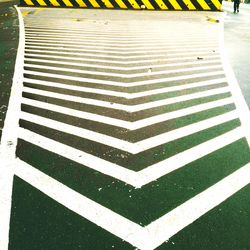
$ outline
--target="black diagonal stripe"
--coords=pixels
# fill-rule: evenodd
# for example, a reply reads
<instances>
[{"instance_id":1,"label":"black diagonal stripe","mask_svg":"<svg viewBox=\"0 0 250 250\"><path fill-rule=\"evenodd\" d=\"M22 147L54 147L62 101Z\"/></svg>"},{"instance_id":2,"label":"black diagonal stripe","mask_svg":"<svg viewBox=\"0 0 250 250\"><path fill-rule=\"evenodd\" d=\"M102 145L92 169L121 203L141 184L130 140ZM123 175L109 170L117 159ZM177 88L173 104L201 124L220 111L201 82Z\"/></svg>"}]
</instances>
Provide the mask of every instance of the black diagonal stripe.
<instances>
[{"instance_id":1,"label":"black diagonal stripe","mask_svg":"<svg viewBox=\"0 0 250 250\"><path fill-rule=\"evenodd\" d=\"M134 9L134 6L130 4L131 3L127 0L123 0L124 4L126 5L128 9Z\"/></svg>"},{"instance_id":2,"label":"black diagonal stripe","mask_svg":"<svg viewBox=\"0 0 250 250\"><path fill-rule=\"evenodd\" d=\"M180 6L182 10L189 10L185 3L184 4L183 0L176 0Z\"/></svg>"},{"instance_id":3,"label":"black diagonal stripe","mask_svg":"<svg viewBox=\"0 0 250 250\"><path fill-rule=\"evenodd\" d=\"M206 0L206 2L213 12L214 11L218 11L218 10L211 0Z\"/></svg>"},{"instance_id":4,"label":"black diagonal stripe","mask_svg":"<svg viewBox=\"0 0 250 250\"><path fill-rule=\"evenodd\" d=\"M170 0L162 0L164 3L168 8L168 10L174 10L174 9L173 5L168 1Z\"/></svg>"},{"instance_id":5,"label":"black diagonal stripe","mask_svg":"<svg viewBox=\"0 0 250 250\"><path fill-rule=\"evenodd\" d=\"M157 10L161 10L160 6L157 4L155 0L149 0L149 1L156 11Z\"/></svg>"},{"instance_id":6,"label":"black diagonal stripe","mask_svg":"<svg viewBox=\"0 0 250 250\"><path fill-rule=\"evenodd\" d=\"M100 0L96 0L96 1L99 5L101 9L106 9L107 8L104 3L104 2Z\"/></svg>"},{"instance_id":7,"label":"black diagonal stripe","mask_svg":"<svg viewBox=\"0 0 250 250\"><path fill-rule=\"evenodd\" d=\"M196 10L203 10L203 9L197 1L198 0L190 0L191 2L194 6Z\"/></svg>"}]
</instances>

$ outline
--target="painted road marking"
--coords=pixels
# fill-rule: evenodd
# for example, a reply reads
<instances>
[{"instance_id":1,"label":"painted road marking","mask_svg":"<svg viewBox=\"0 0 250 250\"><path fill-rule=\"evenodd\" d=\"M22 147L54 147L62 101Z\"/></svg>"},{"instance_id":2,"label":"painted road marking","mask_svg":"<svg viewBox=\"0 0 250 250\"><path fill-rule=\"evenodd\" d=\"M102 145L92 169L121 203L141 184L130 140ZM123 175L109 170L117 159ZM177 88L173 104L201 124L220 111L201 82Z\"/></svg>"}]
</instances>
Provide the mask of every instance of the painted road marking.
<instances>
[{"instance_id":1,"label":"painted road marking","mask_svg":"<svg viewBox=\"0 0 250 250\"><path fill-rule=\"evenodd\" d=\"M154 108L170 104L196 99L204 97L212 96L225 93L229 93L230 89L227 87L223 87L192 94L185 95L177 97L174 97L162 100L145 103L131 106L117 103L113 103L91 99L84 98L76 96L61 94L31 88L25 87L24 86L23 91L27 93L35 94L43 96L50 97L63 100L66 100L79 103L109 108L117 110L122 110L131 113L140 111L152 108Z\"/></svg>"},{"instance_id":2,"label":"painted road marking","mask_svg":"<svg viewBox=\"0 0 250 250\"><path fill-rule=\"evenodd\" d=\"M18 160L14 171L18 176L29 183L36 188L81 216L91 221L117 236L127 241L140 249L154 249L182 229L219 204L248 184L250 183L249 179L250 171L250 164L246 165L196 196L187 201L180 206L145 227L143 227L121 216L74 191L61 183L46 175L24 162ZM196 213L192 212L195 208Z\"/></svg>"},{"instance_id":3,"label":"painted road marking","mask_svg":"<svg viewBox=\"0 0 250 250\"><path fill-rule=\"evenodd\" d=\"M78 190L72 190L67 183L61 183L48 173L42 172L30 165L20 148L20 142L25 142L41 152L45 151L78 163L82 169L87 168L119 180L136 188L138 192L143 192L152 181L156 183L171 173L179 174L194 163L204 157L208 159L221 150L248 137L249 112L244 110L244 100L240 94L236 80L225 62L219 63L218 58L221 54L217 47L217 42L205 52L194 49L200 47L201 42L216 41L215 37L223 34L217 23L208 25L207 36L201 36L199 43L193 43L194 51L199 52L199 57L208 56L217 63L211 66L204 64L203 58L197 59L197 52L189 53L170 45L178 53L170 53L168 58L160 53L145 55L143 49L134 55L123 50L116 49L116 57L102 47L100 54L93 50L86 53L74 53L76 46L68 47L68 52L45 50L25 49L26 56L45 56L47 61L30 60L23 72L23 95L12 102L17 106L22 102L22 112L17 114L11 128L18 133L13 140L19 139L17 155L21 160L14 159L15 155L12 151L11 161L2 156L6 163L14 172L8 171L9 176L3 175L10 185L14 174L18 176L68 208L113 234L141 249L154 249L175 234L249 183L249 164L240 165L231 172L219 177L205 189L198 190L196 194L183 201L171 211L164 210L160 216L156 216L144 226L126 218L114 208L102 204L93 198L89 199ZM108 34L99 29L98 35L93 35L98 29L98 24L94 28L83 22L82 30L91 32L84 39L79 35L80 41L84 40L86 46L96 41L115 42L121 49L127 39L130 45L142 42L152 47L155 41L163 42L171 30L164 30L165 35L161 37L162 30L157 28L154 36L144 36L142 31L138 36L133 35L146 24L142 24L114 40L112 32ZM58 66L48 66L48 61L56 55L57 60L72 59L74 54L82 62L96 60L95 68L87 69L87 64L77 65L68 64L65 68ZM48 32L45 28L42 36L64 42L63 32ZM158 70L151 75L137 70L147 69L153 61L157 64ZM192 29L181 28L185 31L184 38L193 42ZM196 59L202 61L190 69L184 60ZM111 70L118 70L105 67L105 63L111 63L110 67L123 67L127 70L122 73ZM144 153L152 157L151 162L138 162ZM6 191L9 203L5 207L4 214L9 213L11 189ZM7 231L2 236L4 250L8 243ZM168 153L169 146L175 145L176 152ZM177 35L171 40L183 41L181 35ZM120 25L114 25L113 31L118 32ZM99 147L104 149L103 155L98 152ZM23 64L24 52L19 57ZM27 25L32 18L28 16L26 20ZM177 146L189 144L179 150ZM172 70L178 63L180 68ZM80 77L82 73L90 77ZM102 61L104 67L98 67ZM127 67L130 60L133 64ZM117 161L116 155L122 158ZM73 167L69 163L68 170ZM197 213L189 213L195 209ZM11 219L7 216L6 223ZM163 151L168 154L159 154ZM166 147L166 152L161 148ZM153 25L158 26L156 21Z\"/></svg>"},{"instance_id":4,"label":"painted road marking","mask_svg":"<svg viewBox=\"0 0 250 250\"><path fill-rule=\"evenodd\" d=\"M241 128L237 128L229 132L210 140L189 149L160 162L152 165L138 172L136 172L113 163L106 161L100 158L55 141L42 136L25 129L21 128L19 134L19 138L45 149L60 155L93 169L99 171L104 174L109 175L135 187L139 188L169 173L185 166L185 165L228 145L244 137L244 135Z\"/></svg>"}]
</instances>

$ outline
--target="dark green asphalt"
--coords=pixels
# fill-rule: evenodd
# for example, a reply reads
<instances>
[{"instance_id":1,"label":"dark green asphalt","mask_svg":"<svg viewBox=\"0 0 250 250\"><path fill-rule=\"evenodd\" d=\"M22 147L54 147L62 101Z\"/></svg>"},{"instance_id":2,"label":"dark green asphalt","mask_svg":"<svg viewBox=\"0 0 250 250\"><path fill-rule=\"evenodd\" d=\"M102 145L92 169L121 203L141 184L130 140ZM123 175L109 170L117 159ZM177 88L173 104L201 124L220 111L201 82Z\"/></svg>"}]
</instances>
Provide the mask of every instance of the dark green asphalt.
<instances>
[{"instance_id":1,"label":"dark green asphalt","mask_svg":"<svg viewBox=\"0 0 250 250\"><path fill-rule=\"evenodd\" d=\"M9 250L45 250L69 250L82 249L87 250L122 249L127 250L136 248L121 240L85 219L72 212L45 195L17 177L14 179L14 191ZM158 248L160 250L246 250L250 249L249 233L250 229L249 217L250 211L250 184L237 193L184 229Z\"/></svg>"},{"instance_id":2,"label":"dark green asphalt","mask_svg":"<svg viewBox=\"0 0 250 250\"><path fill-rule=\"evenodd\" d=\"M10 2L0 2L0 138L1 140L2 130L9 100L11 85L12 87L12 79L14 72L15 62L18 43L19 34L18 19L17 13L14 7L13 8L14 1Z\"/></svg>"}]
</instances>

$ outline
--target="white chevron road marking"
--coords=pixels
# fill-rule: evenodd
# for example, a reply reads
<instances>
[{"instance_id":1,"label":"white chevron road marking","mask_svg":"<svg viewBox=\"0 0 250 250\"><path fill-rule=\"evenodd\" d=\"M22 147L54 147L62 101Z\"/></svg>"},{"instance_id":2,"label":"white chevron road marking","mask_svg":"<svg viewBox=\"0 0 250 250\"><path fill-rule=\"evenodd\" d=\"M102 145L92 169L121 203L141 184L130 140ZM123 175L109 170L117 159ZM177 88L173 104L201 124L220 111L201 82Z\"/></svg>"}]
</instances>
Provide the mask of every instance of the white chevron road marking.
<instances>
[{"instance_id":1,"label":"white chevron road marking","mask_svg":"<svg viewBox=\"0 0 250 250\"><path fill-rule=\"evenodd\" d=\"M172 62L179 61L183 62L185 60L197 60L197 58L195 55L186 57L185 56L179 57L161 58L151 59L137 60L116 61L109 59L85 58L81 58L73 57L67 55L63 56L57 55L53 55L49 54L49 55L44 54L30 53L26 51L25 56L29 56L41 58L47 58L64 59L68 60L81 62L82 61L98 63L111 63L117 65L122 65L122 69L126 68L127 69L137 69L136 66L129 66L132 64L136 64L155 63ZM199 53L199 55L202 55L207 61L207 59L220 58L220 56L217 52L212 55L208 53ZM147 67L147 68L151 67L151 65L147 65L145 66L140 66L143 67Z\"/></svg>"},{"instance_id":2,"label":"white chevron road marking","mask_svg":"<svg viewBox=\"0 0 250 250\"><path fill-rule=\"evenodd\" d=\"M35 124L41 125L51 129L54 129L58 131L77 136L77 137L86 139L106 145L115 148L128 152L132 154L137 154L144 151L152 148L184 137L204 130L215 126L232 120L237 119L237 114L235 111L231 111L224 114L220 115L204 120L167 132L133 143L127 141L103 134L71 125L50 119L24 112L21 112L20 119L31 122Z\"/></svg>"},{"instance_id":3,"label":"white chevron road marking","mask_svg":"<svg viewBox=\"0 0 250 250\"><path fill-rule=\"evenodd\" d=\"M111 103L106 101L102 101L94 99L84 98L76 96L61 94L48 91L41 90L27 87L23 87L23 92L54 98L84 104L98 106L112 109L125 111L129 113L137 112L148 109L152 108L156 108L162 106L177 103L186 101L200 98L205 97L221 94L230 93L229 87L222 87L214 89L196 93L178 96L179 97L173 97L161 100L140 104L134 105L132 106L123 104L115 103Z\"/></svg>"},{"instance_id":4,"label":"white chevron road marking","mask_svg":"<svg viewBox=\"0 0 250 250\"><path fill-rule=\"evenodd\" d=\"M135 50L138 51L147 49L151 49L158 50L164 48L172 49L173 48L177 49L184 48L204 47L204 43L198 42L195 43L191 42L192 43L187 42L182 44L175 44L164 41L153 44L151 43L143 43L143 47L141 44L135 44L128 46L118 44L102 43L99 45L96 43L87 42L83 40L81 42L77 41L67 40L62 39L64 40L57 41L59 40L54 38L49 39L43 38L45 39L37 39L29 37L27 38L26 39L26 44L42 45L46 45L51 44L51 45L67 47L67 46L78 47L95 48L100 48L109 50L110 49L120 51L131 51ZM210 43L206 43L206 47L209 48L216 48L218 47L218 43L214 42L208 42Z\"/></svg>"},{"instance_id":5,"label":"white chevron road marking","mask_svg":"<svg viewBox=\"0 0 250 250\"><path fill-rule=\"evenodd\" d=\"M97 45L108 45L116 47L128 47L128 48L142 45L142 41L119 41L119 43L116 41L107 41L98 39L96 40L80 38L76 38L74 37L68 38L64 36L59 38L57 37L46 36L40 35L38 40L37 36L26 34L26 41L32 40L45 41L57 41L59 40L65 42L70 42L74 43L86 44L90 45L91 44L96 46ZM175 40L170 40L169 38L167 39L163 39L153 40L143 41L144 46L152 45L159 46L164 45L168 45L173 47L176 46L185 46L188 44L195 46L200 44L204 44L204 40L205 39L187 39L183 38L179 41ZM218 44L218 40L211 39L205 41L206 44L212 44L216 45Z\"/></svg>"},{"instance_id":6,"label":"white chevron road marking","mask_svg":"<svg viewBox=\"0 0 250 250\"><path fill-rule=\"evenodd\" d=\"M72 45L53 43L52 44L48 42L42 43L26 42L25 44L27 48L32 48L53 49L61 50L80 51L85 51L90 52L105 53L112 54L127 55L143 53L150 53L151 54L164 52L187 51L204 51L204 50L208 51L217 50L219 46L206 46L206 48L205 49L204 46L197 47L199 46L181 46L181 48L172 48L169 46L161 46L160 48L150 47L151 46L146 47L142 47L139 49L121 49L113 48L107 49L106 47L102 46L96 47L80 45Z\"/></svg>"},{"instance_id":7,"label":"white chevron road marking","mask_svg":"<svg viewBox=\"0 0 250 250\"><path fill-rule=\"evenodd\" d=\"M45 137L23 128L19 128L19 138L38 146L44 149L64 157L80 164L84 166L98 171L104 174L115 178L137 188L139 188L163 176L183 167L188 164L196 160L230 144L244 137L241 127L238 128L216 137L168 158L164 160L147 167L140 171L136 172L105 160L69 146Z\"/></svg>"},{"instance_id":8,"label":"white chevron road marking","mask_svg":"<svg viewBox=\"0 0 250 250\"><path fill-rule=\"evenodd\" d=\"M56 78L69 80L82 82L87 83L103 84L104 85L119 86L128 88L133 87L146 85L153 84L165 83L168 82L181 80L185 80L197 78L221 75L225 75L223 70L218 70L210 72L191 74L177 76L162 78L150 80L136 81L134 81L130 83L126 83L115 81L96 79L80 77L63 75L59 74L47 73L34 71L32 70L24 70L24 74L26 74L38 76L43 76L52 78Z\"/></svg>"},{"instance_id":9,"label":"white chevron road marking","mask_svg":"<svg viewBox=\"0 0 250 250\"><path fill-rule=\"evenodd\" d=\"M34 79L24 77L24 82L27 83L31 83L40 86L54 87L62 89L64 89L81 92L84 93L92 93L101 95L105 95L119 97L129 99L127 100L143 97L159 94L170 93L168 92L179 91L183 91L194 88L198 87L202 87L214 85L222 83L226 83L226 78L221 78L203 81L192 83L179 84L176 86L172 86L149 90L139 92L129 93L110 90L100 89L95 88L78 86L74 85L54 82Z\"/></svg>"},{"instance_id":10,"label":"white chevron road marking","mask_svg":"<svg viewBox=\"0 0 250 250\"><path fill-rule=\"evenodd\" d=\"M25 48L26 53L27 52L37 52L45 54L50 54L69 55L73 55L85 57L106 58L119 59L123 61L124 61L125 58L126 60L144 58L152 58L157 57L159 61L159 58L174 57L179 56L183 57L186 55L192 55L197 58L197 52L196 50L187 52L183 52L179 53L180 52L173 53L169 53L165 52L165 53L166 54L157 52L155 53L150 53L150 52L147 54L143 53L142 55L119 55L121 56L115 55L110 55L107 51L102 54L100 53L95 53L79 52L75 52L56 50L50 50L48 47L43 50L32 48L34 49ZM205 51L199 51L199 56L201 56L204 54L209 55L213 55L217 53L206 49L203 50Z\"/></svg>"},{"instance_id":11,"label":"white chevron road marking","mask_svg":"<svg viewBox=\"0 0 250 250\"><path fill-rule=\"evenodd\" d=\"M165 37L166 41L170 41L168 35L161 37L155 36L157 37L152 37L152 35L148 37L129 37L131 36L123 37L119 36L114 38L113 36L103 36L102 35L101 40L105 41L122 42L139 42L156 41L162 41ZM64 34L60 32L53 32L55 33L49 32L51 33L45 32L40 32L42 31L36 32L30 31L26 31L25 34L27 36L32 35L37 37L50 37L61 38L65 38L65 34ZM184 40L188 38L192 40L207 42L212 42L208 39L210 39L210 37L205 37L205 34L201 39L200 35L195 37L195 36L191 34L187 36L182 36ZM94 35L88 34L90 35L85 35L83 40L88 40L88 39L93 41L95 40L99 40L100 42L100 36L96 35ZM67 37L72 37L72 40L79 37L82 38L81 34L74 33L76 34L67 34ZM214 41L214 39L212 36L212 41Z\"/></svg>"},{"instance_id":12,"label":"white chevron road marking","mask_svg":"<svg viewBox=\"0 0 250 250\"><path fill-rule=\"evenodd\" d=\"M96 76L100 76L119 77L124 79L128 79L138 77L143 77L147 76L148 77L167 74L180 73L198 71L202 70L219 69L222 67L220 63L214 64L216 65L204 66L194 67L182 68L178 69L164 70L153 72L147 73L149 72L141 73L121 73L103 72L87 70L75 69L64 67L47 66L43 65L31 64L25 63L24 66L25 67L33 68L38 69L44 69L51 70L68 73L74 73L87 74Z\"/></svg>"},{"instance_id":13,"label":"white chevron road marking","mask_svg":"<svg viewBox=\"0 0 250 250\"><path fill-rule=\"evenodd\" d=\"M25 57L25 61L28 62L38 62L47 63L60 65L64 65L65 69L67 64L67 68L69 68L68 65L71 66L89 67L93 68L97 68L96 72L98 72L98 69L101 69L126 71L127 74L129 70L139 70L143 69L147 70L150 69L154 70L158 68L171 67L185 66L190 65L194 65L199 64L197 65L210 64L217 64L222 61L220 59L204 60L200 61L196 59L195 57L193 61L189 62L170 63L164 64L150 65L138 66L134 66L122 67L116 66L102 65L94 63L86 63L61 61L49 59L49 60L45 59L31 58ZM30 56L29 54L25 56Z\"/></svg>"},{"instance_id":14,"label":"white chevron road marking","mask_svg":"<svg viewBox=\"0 0 250 250\"><path fill-rule=\"evenodd\" d=\"M153 50L149 48L145 48L144 50L132 51L126 51L114 50L112 49L108 50L104 48L99 48L91 49L86 48L80 49L82 48L76 48L72 47L68 48L67 46L46 46L48 45L41 46L43 45L38 46L34 45L30 45L26 42L26 48L44 49L49 50L70 51L96 53L110 54L114 54L126 56L130 57L130 55L136 54L146 54L148 55L166 53L177 52L179 53L189 51L189 52L193 51L197 52L198 51L207 51L212 53L218 47L211 49L213 48L205 47L197 48L199 47L184 48L180 49L180 48L175 49L163 48L164 47L157 49Z\"/></svg>"},{"instance_id":15,"label":"white chevron road marking","mask_svg":"<svg viewBox=\"0 0 250 250\"><path fill-rule=\"evenodd\" d=\"M44 109L60 113L65 114L79 118L93 121L123 128L127 129L132 131L138 129L168 120L177 118L185 116L199 112L208 110L210 109L225 106L223 105L233 104L233 99L230 97L216 101L212 101L208 103L201 104L190 107L185 108L167 113L153 116L153 117L146 118L136 121L131 122L105 116L77 110L60 106L59 105L51 104L26 98L22 98L22 103L27 105Z\"/></svg>"},{"instance_id":16,"label":"white chevron road marking","mask_svg":"<svg viewBox=\"0 0 250 250\"><path fill-rule=\"evenodd\" d=\"M24 162L20 160L16 160L15 171L16 175L36 188L59 203L83 217L138 248L144 250L153 250L181 230L218 205L225 200L250 183L250 164L248 164L226 177L176 208L151 223L145 227L143 227L129 220L80 194Z\"/></svg>"}]
</instances>

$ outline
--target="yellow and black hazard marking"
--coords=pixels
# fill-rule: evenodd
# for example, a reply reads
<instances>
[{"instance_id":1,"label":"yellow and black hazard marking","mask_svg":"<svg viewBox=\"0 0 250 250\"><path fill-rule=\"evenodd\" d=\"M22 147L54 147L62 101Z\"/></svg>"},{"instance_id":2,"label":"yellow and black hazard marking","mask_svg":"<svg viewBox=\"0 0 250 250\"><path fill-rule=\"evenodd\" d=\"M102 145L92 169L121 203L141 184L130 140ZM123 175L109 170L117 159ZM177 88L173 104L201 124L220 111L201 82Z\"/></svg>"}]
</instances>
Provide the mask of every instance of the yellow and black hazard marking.
<instances>
[{"instance_id":1,"label":"yellow and black hazard marking","mask_svg":"<svg viewBox=\"0 0 250 250\"><path fill-rule=\"evenodd\" d=\"M141 9L152 10L196 10L215 11L221 9L221 0L20 0L20 6L49 7L86 8L112 9L133 9L137 10Z\"/></svg>"}]
</instances>

